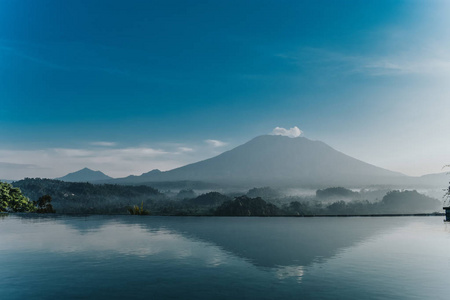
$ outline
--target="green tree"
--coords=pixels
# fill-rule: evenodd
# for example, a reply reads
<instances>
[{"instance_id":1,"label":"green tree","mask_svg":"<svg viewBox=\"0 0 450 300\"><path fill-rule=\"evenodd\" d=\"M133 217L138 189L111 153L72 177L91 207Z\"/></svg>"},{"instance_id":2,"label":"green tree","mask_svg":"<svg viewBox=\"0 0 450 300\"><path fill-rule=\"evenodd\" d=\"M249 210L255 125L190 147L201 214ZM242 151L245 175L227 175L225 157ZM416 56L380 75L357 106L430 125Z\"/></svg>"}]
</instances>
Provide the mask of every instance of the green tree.
<instances>
[{"instance_id":1,"label":"green tree","mask_svg":"<svg viewBox=\"0 0 450 300\"><path fill-rule=\"evenodd\" d=\"M24 196L19 188L14 188L11 184L0 182L0 212L31 212L35 210L35 208L33 204L28 198Z\"/></svg>"},{"instance_id":2,"label":"green tree","mask_svg":"<svg viewBox=\"0 0 450 300\"><path fill-rule=\"evenodd\" d=\"M45 195L41 197L40 197L37 202L33 202L35 203L33 204L37 206L36 211L38 213L55 213L55 211L53 208L51 203L52 199L50 195Z\"/></svg>"},{"instance_id":3,"label":"green tree","mask_svg":"<svg viewBox=\"0 0 450 300\"><path fill-rule=\"evenodd\" d=\"M133 215L148 215L151 213L147 210L145 210L143 206L144 206L143 202L142 200L141 207L134 205L134 207L130 208L128 208L129 213Z\"/></svg>"}]
</instances>

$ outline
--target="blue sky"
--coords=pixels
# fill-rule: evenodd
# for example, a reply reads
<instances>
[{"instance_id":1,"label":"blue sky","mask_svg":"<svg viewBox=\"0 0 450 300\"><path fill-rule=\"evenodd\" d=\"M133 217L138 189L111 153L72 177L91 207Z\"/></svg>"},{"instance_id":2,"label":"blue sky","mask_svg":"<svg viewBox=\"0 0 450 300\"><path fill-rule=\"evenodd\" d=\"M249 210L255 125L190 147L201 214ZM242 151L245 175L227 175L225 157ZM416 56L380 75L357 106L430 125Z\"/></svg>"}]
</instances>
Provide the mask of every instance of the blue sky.
<instances>
[{"instance_id":1,"label":"blue sky","mask_svg":"<svg viewBox=\"0 0 450 300\"><path fill-rule=\"evenodd\" d=\"M443 165L450 163L450 143L446 137L450 128L450 85L450 22L447 17L450 6L444 1L115 1L2 0L0 4L0 125L2 129L0 144L0 178L55 177L86 166L116 177L143 173L155 168L166 170L215 155L240 144L258 135L270 133L276 127L299 127L307 138L323 141L347 154L382 167L412 175L440 172Z\"/></svg>"}]
</instances>

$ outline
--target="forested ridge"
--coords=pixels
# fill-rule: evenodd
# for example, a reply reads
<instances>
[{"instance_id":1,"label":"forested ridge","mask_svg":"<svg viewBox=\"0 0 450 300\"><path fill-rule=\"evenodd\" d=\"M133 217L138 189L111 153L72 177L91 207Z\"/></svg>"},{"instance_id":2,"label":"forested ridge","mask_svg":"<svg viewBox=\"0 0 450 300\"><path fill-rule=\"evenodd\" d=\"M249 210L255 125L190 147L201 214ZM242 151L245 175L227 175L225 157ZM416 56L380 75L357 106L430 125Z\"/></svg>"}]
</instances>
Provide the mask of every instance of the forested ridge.
<instances>
[{"instance_id":1,"label":"forested ridge","mask_svg":"<svg viewBox=\"0 0 450 300\"><path fill-rule=\"evenodd\" d=\"M50 195L53 200L53 206L58 213L122 213L126 212L128 207L139 204L143 201L144 205L148 202L154 199L159 199L165 197L158 190L147 186L131 186L107 184L95 185L90 183L74 182L66 182L57 180L34 178L26 178L26 179L14 182L13 185L21 190L30 200L35 201L43 195Z\"/></svg>"}]
</instances>

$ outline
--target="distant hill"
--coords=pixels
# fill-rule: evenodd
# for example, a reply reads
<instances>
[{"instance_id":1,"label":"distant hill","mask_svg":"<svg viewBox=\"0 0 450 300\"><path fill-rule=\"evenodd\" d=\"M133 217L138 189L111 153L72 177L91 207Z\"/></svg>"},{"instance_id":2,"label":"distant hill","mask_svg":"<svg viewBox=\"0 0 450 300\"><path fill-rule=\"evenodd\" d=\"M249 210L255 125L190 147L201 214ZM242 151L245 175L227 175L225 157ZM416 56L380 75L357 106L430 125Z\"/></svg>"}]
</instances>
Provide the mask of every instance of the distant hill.
<instances>
[{"instance_id":1,"label":"distant hill","mask_svg":"<svg viewBox=\"0 0 450 300\"><path fill-rule=\"evenodd\" d=\"M149 180L147 179L157 176L163 172L158 169L154 169L150 171L139 176L133 175L128 176L124 178L115 179L117 180L115 181L120 181L120 183L131 183L131 184L139 182L144 182Z\"/></svg>"},{"instance_id":2,"label":"distant hill","mask_svg":"<svg viewBox=\"0 0 450 300\"><path fill-rule=\"evenodd\" d=\"M253 187L258 186L303 186L316 187L345 186L349 187L353 186L383 184L394 184L408 180L408 176L377 167L346 155L319 141L313 141L303 137L291 138L283 136L265 135L255 138L244 144L212 158L164 172L157 170L138 176L124 178L111 181L115 183L152 182L166 182L187 180L213 183L218 184Z\"/></svg>"},{"instance_id":3,"label":"distant hill","mask_svg":"<svg viewBox=\"0 0 450 300\"><path fill-rule=\"evenodd\" d=\"M415 190L411 191L391 191L385 195L380 203L380 209L390 213L414 213L433 212L437 212L442 211L442 202L434 198L428 197L419 193Z\"/></svg>"},{"instance_id":4,"label":"distant hill","mask_svg":"<svg viewBox=\"0 0 450 300\"><path fill-rule=\"evenodd\" d=\"M13 182L17 180L15 180L1 179L0 178L0 182L12 183Z\"/></svg>"},{"instance_id":5,"label":"distant hill","mask_svg":"<svg viewBox=\"0 0 450 300\"><path fill-rule=\"evenodd\" d=\"M60 178L56 178L54 179L59 180L67 182L93 182L112 179L112 177L106 175L100 171L94 171L88 168L84 168L80 170L72 173L70 173Z\"/></svg>"},{"instance_id":6,"label":"distant hill","mask_svg":"<svg viewBox=\"0 0 450 300\"><path fill-rule=\"evenodd\" d=\"M434 186L442 188L444 188L448 186L450 179L450 173L449 175L447 171L442 173L430 174L419 177L415 180L421 185L428 186Z\"/></svg>"}]
</instances>

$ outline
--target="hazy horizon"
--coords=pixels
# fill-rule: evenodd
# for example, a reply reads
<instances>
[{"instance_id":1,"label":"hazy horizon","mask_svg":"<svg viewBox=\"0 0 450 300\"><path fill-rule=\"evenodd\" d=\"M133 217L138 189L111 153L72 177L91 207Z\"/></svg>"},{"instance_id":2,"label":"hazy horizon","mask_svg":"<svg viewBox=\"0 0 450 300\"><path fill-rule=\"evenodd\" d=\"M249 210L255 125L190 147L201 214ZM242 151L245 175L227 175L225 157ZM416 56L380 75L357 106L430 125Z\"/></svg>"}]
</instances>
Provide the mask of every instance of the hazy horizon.
<instances>
[{"instance_id":1,"label":"hazy horizon","mask_svg":"<svg viewBox=\"0 0 450 300\"><path fill-rule=\"evenodd\" d=\"M450 123L449 79L450 75L450 28L447 14L450 4L444 1L347 1L343 4L335 1L232 1L223 2L142 1L86 1L64 2L50 0L38 2L30 1L5 1L0 4L0 122L3 136L0 142L0 179L20 179L26 177L59 177L86 167L114 177L142 174L153 169L168 170L215 156L263 134L301 135L309 139L322 141L341 152L375 166L412 176L446 172L441 168L450 162L450 142L445 139Z\"/></svg>"}]
</instances>

